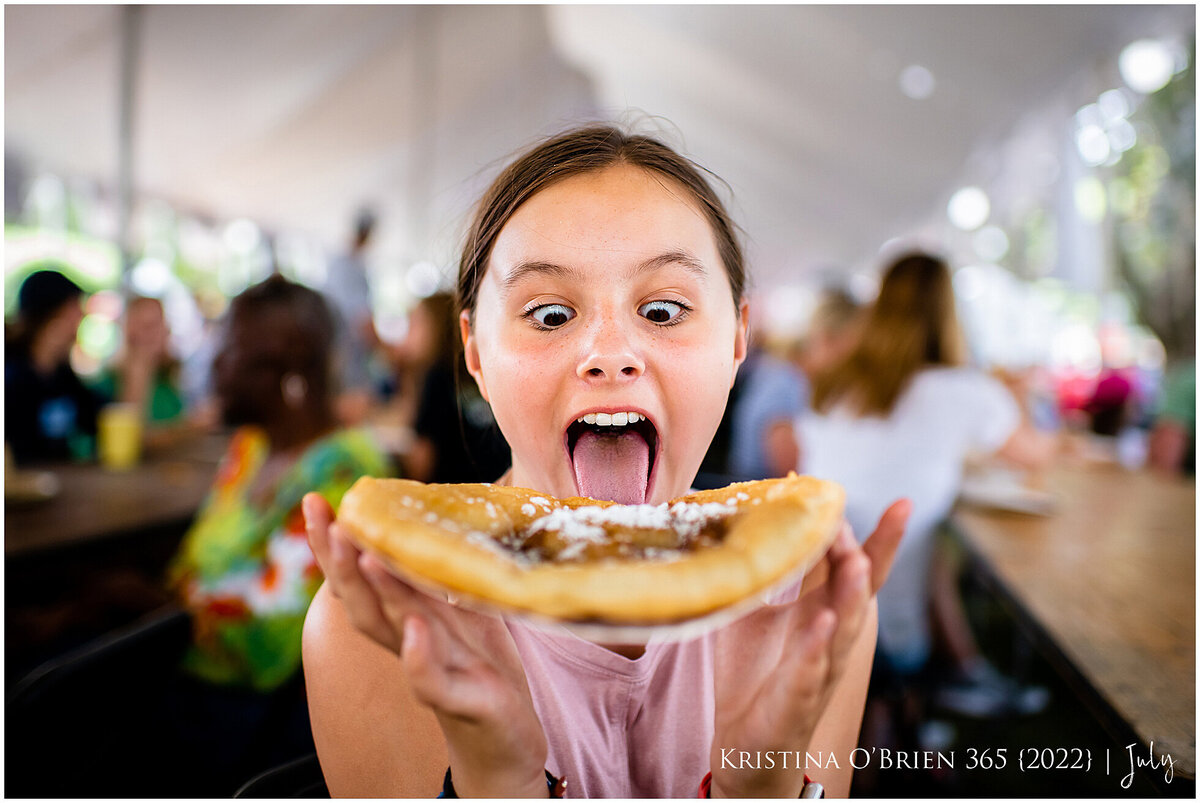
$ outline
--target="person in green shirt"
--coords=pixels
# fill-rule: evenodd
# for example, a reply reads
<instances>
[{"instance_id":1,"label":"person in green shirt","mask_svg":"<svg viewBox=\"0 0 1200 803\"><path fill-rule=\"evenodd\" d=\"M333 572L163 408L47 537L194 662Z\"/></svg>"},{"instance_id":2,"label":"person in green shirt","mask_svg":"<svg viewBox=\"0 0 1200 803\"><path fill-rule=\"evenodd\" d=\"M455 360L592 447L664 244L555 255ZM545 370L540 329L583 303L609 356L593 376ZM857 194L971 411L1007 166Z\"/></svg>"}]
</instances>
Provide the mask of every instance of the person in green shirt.
<instances>
[{"instance_id":1,"label":"person in green shirt","mask_svg":"<svg viewBox=\"0 0 1200 803\"><path fill-rule=\"evenodd\" d=\"M153 297L135 296L127 302L124 317L124 341L122 349L94 381L93 389L113 401L131 403L143 411L145 445L149 448L168 447L182 439L211 428L214 416L209 409L187 410L179 384L180 363L171 352L169 342L170 333L161 301Z\"/></svg>"}]
</instances>

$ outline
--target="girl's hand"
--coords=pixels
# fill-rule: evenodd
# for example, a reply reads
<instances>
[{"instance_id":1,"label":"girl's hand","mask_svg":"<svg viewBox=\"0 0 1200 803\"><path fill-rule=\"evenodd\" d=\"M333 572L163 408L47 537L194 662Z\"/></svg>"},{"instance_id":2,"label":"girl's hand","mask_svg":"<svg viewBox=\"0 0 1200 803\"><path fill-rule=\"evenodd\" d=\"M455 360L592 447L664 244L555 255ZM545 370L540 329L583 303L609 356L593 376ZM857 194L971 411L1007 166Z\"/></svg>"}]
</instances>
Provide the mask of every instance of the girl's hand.
<instances>
[{"instance_id":1,"label":"girl's hand","mask_svg":"<svg viewBox=\"0 0 1200 803\"><path fill-rule=\"evenodd\" d=\"M717 632L715 647L715 682L716 704L714 739L710 756L713 797L798 797L803 785L803 768L796 769L794 760L784 769L781 752L803 756L805 751L822 748L810 744L814 730L846 666L846 657L862 630L872 598L885 581L912 507L903 499L886 510L873 534L860 548L845 524L824 559L806 577L800 597L793 603L767 606ZM722 761L723 750L748 751L753 757L759 751L778 751L774 769L744 769Z\"/></svg>"},{"instance_id":2,"label":"girl's hand","mask_svg":"<svg viewBox=\"0 0 1200 803\"><path fill-rule=\"evenodd\" d=\"M311 492L302 500L310 544L332 592L356 628L399 656L415 698L433 710L445 735L456 792L462 797L547 797L544 769L547 755L546 738L535 713L521 661L506 626L500 619L461 609L416 590L388 572L374 556L359 552L333 518L333 511L323 498Z\"/></svg>"}]
</instances>

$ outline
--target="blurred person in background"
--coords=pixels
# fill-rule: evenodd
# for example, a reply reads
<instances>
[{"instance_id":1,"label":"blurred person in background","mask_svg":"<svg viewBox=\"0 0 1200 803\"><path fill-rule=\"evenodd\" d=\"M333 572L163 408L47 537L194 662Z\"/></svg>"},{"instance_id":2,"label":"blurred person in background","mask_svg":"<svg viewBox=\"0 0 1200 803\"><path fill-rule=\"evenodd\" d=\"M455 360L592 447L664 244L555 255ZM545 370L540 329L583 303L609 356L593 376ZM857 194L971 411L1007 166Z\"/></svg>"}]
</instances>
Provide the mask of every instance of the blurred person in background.
<instances>
[{"instance_id":1,"label":"blurred person in background","mask_svg":"<svg viewBox=\"0 0 1200 803\"><path fill-rule=\"evenodd\" d=\"M372 357L380 342L375 328L365 255L376 225L376 216L370 209L363 209L356 216L349 250L331 260L323 292L334 313L336 345L335 355L339 386L335 404L335 411L342 423L353 424L363 421L377 400L370 369Z\"/></svg>"},{"instance_id":2,"label":"blurred person in background","mask_svg":"<svg viewBox=\"0 0 1200 803\"><path fill-rule=\"evenodd\" d=\"M814 312L807 333L788 353L786 361L774 357L758 344L753 345L735 380L724 415L702 464L695 485L699 488L721 487L731 482L784 476L801 463L800 444L796 432L796 420L808 409L811 377L840 361L855 344L862 308L851 296L843 291L826 291Z\"/></svg>"},{"instance_id":3,"label":"blurred person in background","mask_svg":"<svg viewBox=\"0 0 1200 803\"><path fill-rule=\"evenodd\" d=\"M170 334L161 300L155 298L136 295L126 303L123 325L124 342L121 350L98 377L93 386L103 395L116 401L134 404L141 410L145 424L144 435L146 446L150 448L168 446L182 439L210 428L213 423L213 414L209 407L199 407L188 415L180 382L181 363L170 351Z\"/></svg>"},{"instance_id":4,"label":"blurred person in background","mask_svg":"<svg viewBox=\"0 0 1200 803\"><path fill-rule=\"evenodd\" d=\"M818 376L839 363L856 344L863 315L863 307L846 291L833 289L824 292L811 318L807 332L792 352L791 359L798 366L810 383Z\"/></svg>"},{"instance_id":5,"label":"blurred person in background","mask_svg":"<svg viewBox=\"0 0 1200 803\"><path fill-rule=\"evenodd\" d=\"M229 795L253 773L312 750L300 666L301 630L305 613L323 579L308 545L299 504L304 493L317 488L336 505L352 483L361 475L384 476L390 472L386 460L366 431L339 428L333 405L331 365L334 319L319 293L275 275L235 297L227 313L213 370L215 391L225 423L237 427L209 494L170 565L169 582L193 618L193 641L186 655L169 714L178 723L183 747L179 761L207 761L195 793L200 796Z\"/></svg>"},{"instance_id":6,"label":"blurred person in background","mask_svg":"<svg viewBox=\"0 0 1200 803\"><path fill-rule=\"evenodd\" d=\"M1100 344L1102 368L1092 391L1082 410L1089 416L1089 428L1094 434L1111 437L1117 437L1134 416L1135 391L1131 361L1121 353L1120 344L1112 334L1101 331L1099 339Z\"/></svg>"},{"instance_id":7,"label":"blurred person in background","mask_svg":"<svg viewBox=\"0 0 1200 803\"><path fill-rule=\"evenodd\" d=\"M798 465L800 457L794 426L807 402L808 388L803 376L795 366L770 354L761 344L753 342L745 360L739 368L722 421L701 467L696 487L721 487L733 481L755 480L785 476Z\"/></svg>"},{"instance_id":8,"label":"blurred person in background","mask_svg":"<svg viewBox=\"0 0 1200 803\"><path fill-rule=\"evenodd\" d=\"M1167 373L1149 436L1147 462L1153 468L1168 473L1179 473L1194 476L1196 459L1195 450L1196 403L1196 367L1194 358L1174 367Z\"/></svg>"},{"instance_id":9,"label":"blurred person in background","mask_svg":"<svg viewBox=\"0 0 1200 803\"><path fill-rule=\"evenodd\" d=\"M5 415L6 441L17 463L89 458L94 454L98 412L107 399L87 388L71 367L69 360L83 316L83 289L61 272L50 267L32 272L22 283L17 293L17 319L6 340L5 359Z\"/></svg>"},{"instance_id":10,"label":"blurred person in background","mask_svg":"<svg viewBox=\"0 0 1200 803\"><path fill-rule=\"evenodd\" d=\"M892 575L879 594L880 625L876 659L876 679L906 706L919 699L908 692L919 688L933 652L930 604L959 604L955 591L932 574L936 528L954 504L967 455L974 453L995 455L1022 466L1040 466L1051 460L1058 445L1023 419L1017 401L998 380L965 366L966 348L958 325L950 273L944 261L920 252L898 258L885 272L877 300L866 314L860 339L843 360L813 376L813 412L799 420L804 471L843 484L847 492L846 517L855 532L865 532L893 499L904 496L913 502L909 531L898 551ZM1000 694L1006 703L1023 691L997 673L981 655L960 613L939 618L956 629L948 640L957 654L957 682ZM1032 689L1027 703L1045 696ZM920 716L920 711L908 711L910 721Z\"/></svg>"},{"instance_id":11,"label":"blurred person in background","mask_svg":"<svg viewBox=\"0 0 1200 803\"><path fill-rule=\"evenodd\" d=\"M457 325L453 296L448 293L438 293L420 301L410 316L409 341L414 354L426 355L426 368L420 382L414 426L416 439L404 462L404 473L409 478L425 482L449 483L468 482L491 482L509 468L511 461L509 448L497 426L490 407L466 372L465 362L458 346Z\"/></svg>"},{"instance_id":12,"label":"blurred person in background","mask_svg":"<svg viewBox=\"0 0 1200 803\"><path fill-rule=\"evenodd\" d=\"M384 350L391 372L391 393L387 403L386 420L412 431L427 373L431 367L447 350L453 348L452 313L447 304L447 294L440 293L420 300L407 313L407 326L403 338L396 342L384 342Z\"/></svg>"}]
</instances>

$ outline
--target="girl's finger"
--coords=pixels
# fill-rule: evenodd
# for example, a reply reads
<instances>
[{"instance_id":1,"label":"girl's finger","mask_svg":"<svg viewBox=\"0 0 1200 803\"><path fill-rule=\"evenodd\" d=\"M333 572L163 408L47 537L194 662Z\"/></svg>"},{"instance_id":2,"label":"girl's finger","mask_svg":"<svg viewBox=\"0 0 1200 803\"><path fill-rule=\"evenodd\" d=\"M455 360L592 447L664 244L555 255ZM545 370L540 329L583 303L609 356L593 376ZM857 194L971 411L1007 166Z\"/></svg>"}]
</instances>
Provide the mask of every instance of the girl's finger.
<instances>
[{"instance_id":1,"label":"girl's finger","mask_svg":"<svg viewBox=\"0 0 1200 803\"><path fill-rule=\"evenodd\" d=\"M790 638L795 628L792 624L796 603L786 603L779 605L767 605L716 631L713 657L716 672L723 677L740 678L740 685L752 684L768 673L777 665L784 650L790 648ZM745 644L754 644L753 658L748 660L745 650Z\"/></svg>"},{"instance_id":2,"label":"girl's finger","mask_svg":"<svg viewBox=\"0 0 1200 803\"><path fill-rule=\"evenodd\" d=\"M830 571L830 561L855 546L853 534L848 522L843 519L839 527L839 531L830 547L820 561L805 574L801 590L801 595L812 592L818 589L827 581Z\"/></svg>"},{"instance_id":3,"label":"girl's finger","mask_svg":"<svg viewBox=\"0 0 1200 803\"><path fill-rule=\"evenodd\" d=\"M308 539L315 558L323 573L328 575L326 567L330 560L329 542L327 530L333 519L333 511L330 505L319 493L307 493L302 500L302 507Z\"/></svg>"},{"instance_id":4,"label":"girl's finger","mask_svg":"<svg viewBox=\"0 0 1200 803\"><path fill-rule=\"evenodd\" d=\"M375 593L382 613L397 634L402 635L406 616L416 613L420 603L412 598L407 592L407 587L391 575L375 557L363 551L358 558L358 566L361 573Z\"/></svg>"},{"instance_id":5,"label":"girl's finger","mask_svg":"<svg viewBox=\"0 0 1200 803\"><path fill-rule=\"evenodd\" d=\"M833 610L824 609L811 618L806 625L796 633L779 666L779 674L782 682L775 689L782 694L780 705L799 706L815 720L816 708L824 696L829 677L830 663L830 644L837 625L837 616Z\"/></svg>"},{"instance_id":6,"label":"girl's finger","mask_svg":"<svg viewBox=\"0 0 1200 803\"><path fill-rule=\"evenodd\" d=\"M331 558L325 572L326 580L335 596L340 599L348 617L353 625L387 648L397 652L400 646L399 639L382 611L377 594L358 568L358 551L349 541L340 525L335 522L328 527L329 551Z\"/></svg>"},{"instance_id":7,"label":"girl's finger","mask_svg":"<svg viewBox=\"0 0 1200 803\"><path fill-rule=\"evenodd\" d=\"M857 639L867 615L871 593L870 585L872 564L863 552L857 552L844 559L830 582L830 603L838 618L838 626L833 635L831 651L835 674L839 673L844 659Z\"/></svg>"},{"instance_id":8,"label":"girl's finger","mask_svg":"<svg viewBox=\"0 0 1200 803\"><path fill-rule=\"evenodd\" d=\"M456 638L452 636L449 623L459 612L443 601L434 598L411 586L391 573L381 561L371 554L363 552L358 559L361 572L376 594L382 612L395 634L401 650L406 621L414 616L419 616L425 627L433 632L435 640L444 648L437 651L444 663L455 660L460 651L451 648L457 644Z\"/></svg>"},{"instance_id":9,"label":"girl's finger","mask_svg":"<svg viewBox=\"0 0 1200 803\"><path fill-rule=\"evenodd\" d=\"M416 588L394 575L384 564L371 554L364 552L359 557L360 570L376 595L383 615L393 632L401 650L406 620L417 614L431 635L434 659L451 670L459 669L470 664L474 654L481 652L494 658L497 652L488 649L485 640L490 627L494 627L499 621L487 616L460 608Z\"/></svg>"},{"instance_id":10,"label":"girl's finger","mask_svg":"<svg viewBox=\"0 0 1200 803\"><path fill-rule=\"evenodd\" d=\"M431 630L428 622L418 615L410 615L404 620L401 631L402 645L400 656L409 685L417 699L422 703L439 711L445 711L454 701L449 692L450 683L444 665L434 657L435 652Z\"/></svg>"},{"instance_id":11,"label":"girl's finger","mask_svg":"<svg viewBox=\"0 0 1200 803\"><path fill-rule=\"evenodd\" d=\"M889 573L912 510L912 502L907 499L899 499L886 509L875 530L863 545L863 549L872 562L871 583L872 594L876 592L883 586Z\"/></svg>"},{"instance_id":12,"label":"girl's finger","mask_svg":"<svg viewBox=\"0 0 1200 803\"><path fill-rule=\"evenodd\" d=\"M823 560L825 577L822 583L800 597L799 601L802 605L802 617L810 618L823 607L837 609L838 605L836 599L840 587L839 582L849 567L856 572L865 567L869 570L869 562L864 551L855 541L848 526L843 526Z\"/></svg>"},{"instance_id":13,"label":"girl's finger","mask_svg":"<svg viewBox=\"0 0 1200 803\"><path fill-rule=\"evenodd\" d=\"M439 714L466 720L485 718L498 703L500 697L513 690L504 686L494 668L484 660L475 660L459 665L447 657L456 647L455 640L437 620L419 615L408 615L403 622L401 658L410 687L418 700L434 709Z\"/></svg>"},{"instance_id":14,"label":"girl's finger","mask_svg":"<svg viewBox=\"0 0 1200 803\"><path fill-rule=\"evenodd\" d=\"M829 552L830 557L835 560L849 553L858 549L858 545L855 539L851 528L848 522L843 520L836 536L830 547Z\"/></svg>"}]
</instances>

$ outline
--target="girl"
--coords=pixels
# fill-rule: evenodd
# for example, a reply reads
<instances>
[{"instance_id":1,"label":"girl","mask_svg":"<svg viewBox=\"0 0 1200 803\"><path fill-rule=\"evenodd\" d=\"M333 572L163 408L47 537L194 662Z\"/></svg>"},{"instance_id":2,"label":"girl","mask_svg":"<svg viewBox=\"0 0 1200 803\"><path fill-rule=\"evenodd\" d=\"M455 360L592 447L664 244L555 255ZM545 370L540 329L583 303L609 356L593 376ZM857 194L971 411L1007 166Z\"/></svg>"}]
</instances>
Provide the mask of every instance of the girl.
<instances>
[{"instance_id":1,"label":"girl","mask_svg":"<svg viewBox=\"0 0 1200 803\"><path fill-rule=\"evenodd\" d=\"M845 529L806 584L730 626L686 642L603 646L515 621L468 612L415 591L349 544L326 502L311 494L305 501L310 541L327 578L305 621L304 661L316 747L331 793L352 796L433 796L440 789L466 797L545 797L556 792L551 776L566 780L570 797L691 797L710 771L712 796L798 796L805 782L795 754L834 756L808 772L834 794L846 794L874 643L874 592L882 583L908 513L904 502L893 506L861 549ZM652 139L601 126L577 130L545 142L508 167L485 194L468 235L459 275L460 326L467 366L511 447L512 467L499 481L564 497L582 495L628 503L660 503L687 492L717 426L747 343L743 261L731 221L695 165ZM644 415L654 426L653 444L634 432L611 436L568 432L584 413L629 411Z\"/></svg>"},{"instance_id":2,"label":"girl","mask_svg":"<svg viewBox=\"0 0 1200 803\"><path fill-rule=\"evenodd\" d=\"M135 296L126 302L124 322L124 344L122 349L96 379L94 387L101 394L118 401L135 404L141 412L145 425L143 433L145 446L150 449L168 448L184 440L214 428L216 413L206 406L186 410L180 383L181 362L170 352L170 333L162 302L155 297Z\"/></svg>"}]
</instances>

